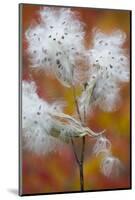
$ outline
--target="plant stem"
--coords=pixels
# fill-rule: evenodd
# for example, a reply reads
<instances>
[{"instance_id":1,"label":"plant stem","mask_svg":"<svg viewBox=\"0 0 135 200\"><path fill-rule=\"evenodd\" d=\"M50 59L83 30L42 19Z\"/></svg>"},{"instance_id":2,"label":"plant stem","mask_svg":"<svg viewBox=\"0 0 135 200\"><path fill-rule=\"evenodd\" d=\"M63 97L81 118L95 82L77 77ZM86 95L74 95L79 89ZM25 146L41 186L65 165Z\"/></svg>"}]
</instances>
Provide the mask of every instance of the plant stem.
<instances>
[{"instance_id":1,"label":"plant stem","mask_svg":"<svg viewBox=\"0 0 135 200\"><path fill-rule=\"evenodd\" d=\"M75 157L76 161L80 167L80 162L77 155L75 148L75 146L72 136L71 137L71 142L73 149L73 150Z\"/></svg>"},{"instance_id":2,"label":"plant stem","mask_svg":"<svg viewBox=\"0 0 135 200\"><path fill-rule=\"evenodd\" d=\"M82 139L82 147L81 156L80 169L80 173L81 187L81 191L84 191L84 176L83 169L84 161L84 157L85 143L85 135Z\"/></svg>"},{"instance_id":3,"label":"plant stem","mask_svg":"<svg viewBox=\"0 0 135 200\"><path fill-rule=\"evenodd\" d=\"M85 137L86 136L82 137L82 143L81 156L80 161L77 160L79 160L77 156L76 160L79 164L78 163L80 175L80 190L83 191L84 191L84 174L83 170L84 160L85 143ZM76 97L76 93L74 85L72 86L73 90L73 95L76 107L77 112L78 114L78 118L79 116L80 121L82 124L83 126L83 121L82 121L80 112L77 99ZM72 144L73 146L75 145L73 144ZM84 118L85 120L85 117Z\"/></svg>"},{"instance_id":4,"label":"plant stem","mask_svg":"<svg viewBox=\"0 0 135 200\"><path fill-rule=\"evenodd\" d=\"M74 85L72 85L73 91L73 95L75 103L76 108L79 118L80 122L82 122L81 115L79 109L78 102L76 97L76 93Z\"/></svg>"}]
</instances>

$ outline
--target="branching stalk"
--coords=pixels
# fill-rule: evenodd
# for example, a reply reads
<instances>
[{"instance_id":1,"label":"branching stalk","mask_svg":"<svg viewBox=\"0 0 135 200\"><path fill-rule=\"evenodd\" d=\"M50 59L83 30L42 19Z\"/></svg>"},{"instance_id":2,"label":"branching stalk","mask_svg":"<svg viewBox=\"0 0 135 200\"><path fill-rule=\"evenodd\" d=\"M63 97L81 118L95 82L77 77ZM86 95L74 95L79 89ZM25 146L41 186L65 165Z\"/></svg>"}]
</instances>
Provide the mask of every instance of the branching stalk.
<instances>
[{"instance_id":1,"label":"branching stalk","mask_svg":"<svg viewBox=\"0 0 135 200\"><path fill-rule=\"evenodd\" d=\"M81 140L82 140L82 144L81 155L80 161L77 160L79 160L77 156L76 160L78 164L79 162L78 167L79 165L80 179L80 190L83 191L84 191L84 173L83 169L84 163L84 159L85 143L85 136L83 136ZM76 93L74 85L72 85L73 93L74 100L77 112L79 119L83 126L84 123L84 120L82 120L79 108L77 99L76 94ZM74 153L75 155L76 153L75 149L73 150L75 151ZM74 143L71 144L74 146ZM85 117L84 118L85 120Z\"/></svg>"},{"instance_id":2,"label":"branching stalk","mask_svg":"<svg viewBox=\"0 0 135 200\"><path fill-rule=\"evenodd\" d=\"M72 145L75 158L78 165L79 166L80 166L80 162L77 155L75 147L74 141L71 135L71 143Z\"/></svg>"}]
</instances>

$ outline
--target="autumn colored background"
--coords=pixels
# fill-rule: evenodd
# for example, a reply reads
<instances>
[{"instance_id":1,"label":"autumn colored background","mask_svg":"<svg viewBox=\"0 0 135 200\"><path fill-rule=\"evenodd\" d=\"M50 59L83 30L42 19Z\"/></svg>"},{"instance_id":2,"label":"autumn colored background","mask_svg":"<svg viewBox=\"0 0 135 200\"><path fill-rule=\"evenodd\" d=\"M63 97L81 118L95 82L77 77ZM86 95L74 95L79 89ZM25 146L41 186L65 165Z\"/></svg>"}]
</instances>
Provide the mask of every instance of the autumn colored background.
<instances>
[{"instance_id":1,"label":"autumn colored background","mask_svg":"<svg viewBox=\"0 0 135 200\"><path fill-rule=\"evenodd\" d=\"M87 125L96 131L100 131L106 129L105 137L109 138L112 144L112 148L113 154L119 158L122 162L124 167L119 178L115 179L103 176L100 171L100 158L96 158L92 153L92 148L95 141L87 137L86 140L86 146L84 170L85 190L100 190L105 189L130 188L130 83L122 85L121 93L122 99L117 111L111 113L107 113L97 109L95 110L93 115L87 119ZM76 191L79 191L79 172L71 146L65 145L62 152L49 154L44 156L39 156L33 153L24 151L22 158L22 178L23 182L22 187L23 194L48 193ZM23 80L30 80L32 77L37 84L39 96L49 102L53 102L55 100L64 100L68 102L64 112L69 114L73 114L75 108L71 89L63 87L55 78L47 75L43 72L36 72L31 70L28 56L26 52L27 44L24 34L28 27L36 21L38 22L39 18L38 12L43 6L31 5L23 5L22 12L22 32L23 36L22 40L23 48L22 76ZM72 10L79 12L80 18L86 25L85 29L86 33L86 45L91 42L91 32L94 27L100 28L104 32L108 33L114 30L120 29L127 33L127 40L125 46L130 51L130 12L128 11L109 10L84 8L72 8ZM76 142L76 147L79 153L80 142L78 138Z\"/></svg>"}]
</instances>

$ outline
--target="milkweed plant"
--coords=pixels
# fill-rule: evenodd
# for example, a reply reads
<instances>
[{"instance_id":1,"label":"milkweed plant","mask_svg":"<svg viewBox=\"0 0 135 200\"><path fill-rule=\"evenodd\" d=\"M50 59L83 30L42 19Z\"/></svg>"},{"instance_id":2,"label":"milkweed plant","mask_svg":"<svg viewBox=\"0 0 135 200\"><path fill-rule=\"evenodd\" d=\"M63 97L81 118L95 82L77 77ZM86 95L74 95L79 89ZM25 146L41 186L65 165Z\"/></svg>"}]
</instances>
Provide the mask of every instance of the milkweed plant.
<instances>
[{"instance_id":1,"label":"milkweed plant","mask_svg":"<svg viewBox=\"0 0 135 200\"><path fill-rule=\"evenodd\" d=\"M111 149L111 143L105 135L106 130L102 130L98 133L87 126L87 118L90 117L94 107L98 107L105 112L111 112L117 109L117 105L120 100L120 89L121 83L129 81L129 60L127 50L122 48L126 38L126 34L120 30L116 30L110 34L106 34L97 28L92 31L92 41L87 49L85 46L85 24L80 21L78 13L68 8L44 8L39 11L40 20L29 27L25 33L25 37L28 44L27 52L30 60L30 67L34 70L40 71L42 70L53 75L62 85L64 87L68 87L72 92L76 109L76 115L71 116L63 112L63 108L68 102L65 103L59 100L50 104L40 97L37 92L37 88L35 82L32 80L22 82L22 100L23 104L22 113L23 147L38 154L47 154L53 151L62 151L63 146L65 143L71 145L79 171L80 179L80 190L84 191L84 159L86 139L89 137L95 139L95 144L93 148L93 154L96 156L102 155L100 170L105 176L110 177L115 169L115 175L118 175L122 166L122 162L117 157L113 156ZM77 138L81 138L80 155L77 155L75 143ZM81 87L81 93L79 97L75 91L77 86Z\"/></svg>"}]
</instances>

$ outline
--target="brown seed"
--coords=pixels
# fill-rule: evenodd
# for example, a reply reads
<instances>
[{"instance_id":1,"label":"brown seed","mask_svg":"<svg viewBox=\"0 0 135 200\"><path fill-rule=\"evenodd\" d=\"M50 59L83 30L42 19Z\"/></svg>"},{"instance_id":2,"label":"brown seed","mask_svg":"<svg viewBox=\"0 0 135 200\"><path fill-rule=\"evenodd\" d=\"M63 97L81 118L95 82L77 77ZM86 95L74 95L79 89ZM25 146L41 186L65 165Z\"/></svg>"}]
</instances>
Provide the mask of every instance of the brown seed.
<instances>
[{"instance_id":1,"label":"brown seed","mask_svg":"<svg viewBox=\"0 0 135 200\"><path fill-rule=\"evenodd\" d=\"M47 49L42 48L42 51L46 54L47 53Z\"/></svg>"},{"instance_id":2,"label":"brown seed","mask_svg":"<svg viewBox=\"0 0 135 200\"><path fill-rule=\"evenodd\" d=\"M87 81L86 83L85 81L84 86L85 90L88 85Z\"/></svg>"},{"instance_id":3,"label":"brown seed","mask_svg":"<svg viewBox=\"0 0 135 200\"><path fill-rule=\"evenodd\" d=\"M58 44L62 44L59 40L58 43Z\"/></svg>"},{"instance_id":4,"label":"brown seed","mask_svg":"<svg viewBox=\"0 0 135 200\"><path fill-rule=\"evenodd\" d=\"M61 64L60 65L59 63L58 68L61 68Z\"/></svg>"},{"instance_id":5,"label":"brown seed","mask_svg":"<svg viewBox=\"0 0 135 200\"><path fill-rule=\"evenodd\" d=\"M110 63L110 68L114 68L113 67Z\"/></svg>"},{"instance_id":6,"label":"brown seed","mask_svg":"<svg viewBox=\"0 0 135 200\"><path fill-rule=\"evenodd\" d=\"M100 44L104 41L100 40L102 41L99 41L99 45Z\"/></svg>"},{"instance_id":7,"label":"brown seed","mask_svg":"<svg viewBox=\"0 0 135 200\"><path fill-rule=\"evenodd\" d=\"M58 65L60 64L60 60L57 59L56 62L57 66Z\"/></svg>"}]
</instances>

